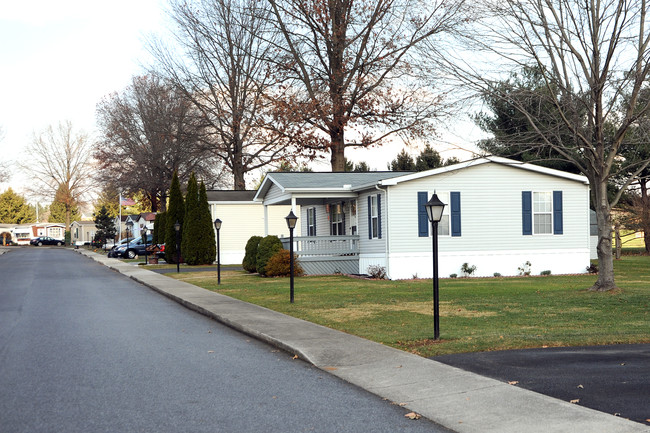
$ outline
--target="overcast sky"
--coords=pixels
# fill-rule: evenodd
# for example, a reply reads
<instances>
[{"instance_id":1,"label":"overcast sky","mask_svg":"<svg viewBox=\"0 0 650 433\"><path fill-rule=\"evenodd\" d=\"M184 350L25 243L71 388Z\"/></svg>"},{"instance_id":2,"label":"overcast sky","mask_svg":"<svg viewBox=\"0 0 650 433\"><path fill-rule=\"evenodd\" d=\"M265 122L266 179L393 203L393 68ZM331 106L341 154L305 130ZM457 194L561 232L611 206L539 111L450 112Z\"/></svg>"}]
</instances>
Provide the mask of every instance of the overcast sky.
<instances>
[{"instance_id":1,"label":"overcast sky","mask_svg":"<svg viewBox=\"0 0 650 433\"><path fill-rule=\"evenodd\" d=\"M95 106L106 94L123 89L129 84L131 77L143 73L143 65L150 64L149 56L144 46L144 38L151 33L164 34L165 20L164 9L166 0L113 0L106 2L83 0L33 0L22 2L4 2L0 10L0 124L6 135L0 143L0 161L30 160L24 149L32 142L33 133L69 119L75 127L91 134L95 133ZM373 169L385 170L387 162L394 158L400 149L399 144L382 149L382 157L378 158L377 150L345 152L352 161L366 160ZM14 172L10 184L0 184L0 192L10 186L21 193L24 182L29 182L20 172ZM461 129L464 136L478 133L470 123L470 132L465 124ZM325 162L314 169L327 170L329 165ZM458 141L457 134L447 135L449 141ZM472 155L461 153L458 157L465 160ZM443 153L443 157L450 157L453 153Z\"/></svg>"},{"instance_id":2,"label":"overcast sky","mask_svg":"<svg viewBox=\"0 0 650 433\"><path fill-rule=\"evenodd\" d=\"M163 17L162 0L112 0L106 3L84 0L32 0L25 2L4 2L0 10L0 125L6 134L0 145L1 160L22 160L30 158L23 149L31 143L33 133L64 120L70 120L75 127L93 133L95 126L95 107L102 97L125 87L132 76L142 72L141 64L147 64L147 52L143 48L144 35L162 28ZM19 173L12 173L11 186L18 190L25 180Z\"/></svg>"}]
</instances>

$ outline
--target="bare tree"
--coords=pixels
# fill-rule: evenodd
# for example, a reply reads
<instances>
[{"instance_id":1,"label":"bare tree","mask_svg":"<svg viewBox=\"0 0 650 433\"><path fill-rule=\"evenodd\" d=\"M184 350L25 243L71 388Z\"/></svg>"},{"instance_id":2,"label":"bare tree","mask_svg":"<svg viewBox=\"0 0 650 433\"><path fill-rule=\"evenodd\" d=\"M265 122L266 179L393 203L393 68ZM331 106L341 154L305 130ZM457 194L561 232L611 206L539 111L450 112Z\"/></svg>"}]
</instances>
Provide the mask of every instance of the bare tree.
<instances>
[{"instance_id":1,"label":"bare tree","mask_svg":"<svg viewBox=\"0 0 650 433\"><path fill-rule=\"evenodd\" d=\"M21 164L21 168L31 174L30 192L37 196L52 199L56 197L65 207L65 220L66 230L69 230L71 213L76 206L85 202L87 195L94 187L93 176L95 169L92 157L93 144L85 132L74 130L71 121L59 122L56 128L50 126L40 133L34 134L33 141L28 151L31 157L28 164Z\"/></svg>"},{"instance_id":2,"label":"bare tree","mask_svg":"<svg viewBox=\"0 0 650 433\"><path fill-rule=\"evenodd\" d=\"M131 193L142 192L150 202L152 211L165 210L167 193L174 171L178 170L179 176L185 180L193 171L208 183L213 184L217 176L214 169L217 164L210 157L209 150L202 144L201 135L204 130L202 117L189 100L171 84L155 76L142 76L132 78L132 84L119 93L112 94L102 100L97 106L97 117L101 135L95 155L100 163L100 179L105 183L118 185L120 190Z\"/></svg>"},{"instance_id":3,"label":"bare tree","mask_svg":"<svg viewBox=\"0 0 650 433\"><path fill-rule=\"evenodd\" d=\"M274 121L268 96L269 89L276 85L276 80L262 60L270 55L271 44L260 37L269 33L268 12L258 6L258 0L203 0L192 2L184 0L171 0L170 15L175 25L175 39L181 55L156 40L149 46L165 76L176 84L202 113L207 122L208 129L203 141L213 147L215 154L232 173L234 189L245 190L245 175L249 172L286 159L291 160L296 156L290 145L292 137L282 133L281 123Z\"/></svg>"},{"instance_id":4,"label":"bare tree","mask_svg":"<svg viewBox=\"0 0 650 433\"><path fill-rule=\"evenodd\" d=\"M624 190L650 162L646 160L626 160L620 153L631 126L650 109L648 103L638 104L639 94L650 73L650 27L647 22L648 5L645 0L586 0L579 2L571 0L504 0L499 2L485 1L484 19L475 30L471 42L481 53L461 52L462 57L446 52L450 70L467 86L493 98L500 98L524 116L536 136L535 147L574 164L589 180L592 191L592 203L597 214L599 274L592 290L605 291L615 288L611 230L612 226L611 209L619 200ZM526 92L504 92L499 84L505 73L531 66L540 74L543 90L526 98ZM608 180L621 172L629 174L621 181L620 190L611 199L607 193ZM530 97L539 98L539 102L555 107L553 115L536 116L537 104L530 104Z\"/></svg>"},{"instance_id":5,"label":"bare tree","mask_svg":"<svg viewBox=\"0 0 650 433\"><path fill-rule=\"evenodd\" d=\"M5 182L7 182L10 178L9 168L9 164L5 161L0 161L0 183ZM0 128L0 142L2 142L4 138L5 134L4 130L1 125Z\"/></svg>"},{"instance_id":6,"label":"bare tree","mask_svg":"<svg viewBox=\"0 0 650 433\"><path fill-rule=\"evenodd\" d=\"M303 135L301 142L305 148L330 151L332 171L345 171L345 149L349 147L365 147L381 144L387 137L399 134L405 139L429 137L433 132L431 120L442 113L442 100L429 85L431 74L416 49L425 40L441 40L465 18L464 0L442 1L437 0L267 0L272 8L276 27L284 38L270 60L287 79L286 90L276 99L281 115L292 117L297 123L308 122L312 128L295 132Z\"/></svg>"}]
</instances>

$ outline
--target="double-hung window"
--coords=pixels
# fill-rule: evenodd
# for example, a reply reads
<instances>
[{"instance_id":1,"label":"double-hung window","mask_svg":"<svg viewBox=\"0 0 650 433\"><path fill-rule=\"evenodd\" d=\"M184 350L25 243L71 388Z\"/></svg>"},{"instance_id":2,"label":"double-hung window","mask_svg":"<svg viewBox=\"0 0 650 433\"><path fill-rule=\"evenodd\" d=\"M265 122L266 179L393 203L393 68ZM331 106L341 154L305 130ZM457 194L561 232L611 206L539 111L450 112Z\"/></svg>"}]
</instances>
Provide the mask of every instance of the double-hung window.
<instances>
[{"instance_id":1,"label":"double-hung window","mask_svg":"<svg viewBox=\"0 0 650 433\"><path fill-rule=\"evenodd\" d=\"M563 235L563 192L559 190L550 192L542 192L522 191L522 235Z\"/></svg>"},{"instance_id":2,"label":"double-hung window","mask_svg":"<svg viewBox=\"0 0 650 433\"><path fill-rule=\"evenodd\" d=\"M316 236L316 209L317 208L313 207L307 209L307 235L310 236Z\"/></svg>"},{"instance_id":3,"label":"double-hung window","mask_svg":"<svg viewBox=\"0 0 650 433\"><path fill-rule=\"evenodd\" d=\"M553 198L551 192L533 192L533 234L553 234Z\"/></svg>"},{"instance_id":4,"label":"double-hung window","mask_svg":"<svg viewBox=\"0 0 650 433\"><path fill-rule=\"evenodd\" d=\"M335 236L344 235L344 223L343 210L341 204L336 204L331 206L331 235Z\"/></svg>"},{"instance_id":5,"label":"double-hung window","mask_svg":"<svg viewBox=\"0 0 650 433\"><path fill-rule=\"evenodd\" d=\"M377 195L372 195L370 198L370 222L371 238L379 238L379 211L378 206Z\"/></svg>"}]
</instances>

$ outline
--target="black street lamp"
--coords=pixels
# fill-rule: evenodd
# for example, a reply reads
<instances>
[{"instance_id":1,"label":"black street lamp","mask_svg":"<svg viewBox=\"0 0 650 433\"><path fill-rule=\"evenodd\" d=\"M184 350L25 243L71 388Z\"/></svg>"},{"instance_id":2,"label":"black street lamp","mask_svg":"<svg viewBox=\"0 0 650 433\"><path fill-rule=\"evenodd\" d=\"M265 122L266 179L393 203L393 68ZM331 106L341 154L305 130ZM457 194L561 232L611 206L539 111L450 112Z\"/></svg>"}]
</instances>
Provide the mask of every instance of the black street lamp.
<instances>
[{"instance_id":1,"label":"black street lamp","mask_svg":"<svg viewBox=\"0 0 650 433\"><path fill-rule=\"evenodd\" d=\"M218 281L218 285L220 285L220 234L220 230L222 223L222 221L218 218L214 220L214 226L216 230L217 236L217 267Z\"/></svg>"},{"instance_id":2,"label":"black street lamp","mask_svg":"<svg viewBox=\"0 0 650 433\"><path fill-rule=\"evenodd\" d=\"M144 265L147 265L147 228L146 226L141 230L143 241L144 239Z\"/></svg>"},{"instance_id":3,"label":"black street lamp","mask_svg":"<svg viewBox=\"0 0 650 433\"><path fill-rule=\"evenodd\" d=\"M296 226L297 221L298 217L290 210L289 216L285 217L290 233L290 302L293 303L294 301L294 265L293 242L293 231Z\"/></svg>"},{"instance_id":4,"label":"black street lamp","mask_svg":"<svg viewBox=\"0 0 650 433\"><path fill-rule=\"evenodd\" d=\"M432 241L433 263L433 281L434 325L434 340L438 340L440 336L439 321L439 297L438 274L438 224L442 218L442 216L445 205L438 197L435 191L430 200L425 205L427 215L432 227Z\"/></svg>"},{"instance_id":5,"label":"black street lamp","mask_svg":"<svg viewBox=\"0 0 650 433\"><path fill-rule=\"evenodd\" d=\"M174 225L174 227L176 235L176 257L177 269L177 273L179 273L180 251L180 232L181 226L177 219Z\"/></svg>"}]
</instances>

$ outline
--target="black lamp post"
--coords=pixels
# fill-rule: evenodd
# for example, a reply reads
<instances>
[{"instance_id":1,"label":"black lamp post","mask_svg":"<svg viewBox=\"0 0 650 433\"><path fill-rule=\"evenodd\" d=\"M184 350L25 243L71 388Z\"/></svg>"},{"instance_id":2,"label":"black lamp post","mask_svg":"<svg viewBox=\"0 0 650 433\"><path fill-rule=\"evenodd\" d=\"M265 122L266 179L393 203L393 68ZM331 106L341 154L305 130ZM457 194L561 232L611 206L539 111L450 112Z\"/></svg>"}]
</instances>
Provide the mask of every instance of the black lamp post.
<instances>
[{"instance_id":1,"label":"black lamp post","mask_svg":"<svg viewBox=\"0 0 650 433\"><path fill-rule=\"evenodd\" d=\"M220 230L222 223L222 222L218 217L214 222L214 226L216 230L217 236L217 267L218 281L218 285L220 285Z\"/></svg>"},{"instance_id":2,"label":"black lamp post","mask_svg":"<svg viewBox=\"0 0 650 433\"><path fill-rule=\"evenodd\" d=\"M293 303L294 301L294 266L293 243L293 231L296 225L298 217L290 210L289 216L285 217L290 233L290 302Z\"/></svg>"},{"instance_id":3,"label":"black lamp post","mask_svg":"<svg viewBox=\"0 0 650 433\"><path fill-rule=\"evenodd\" d=\"M143 241L144 239L144 265L148 264L147 263L147 228L146 226L141 230Z\"/></svg>"},{"instance_id":4,"label":"black lamp post","mask_svg":"<svg viewBox=\"0 0 650 433\"><path fill-rule=\"evenodd\" d=\"M176 255L177 269L177 273L179 273L179 269L180 263L179 265L180 259L180 232L181 226L179 222L178 223L178 219L174 225L174 227L176 234Z\"/></svg>"},{"instance_id":5,"label":"black lamp post","mask_svg":"<svg viewBox=\"0 0 650 433\"><path fill-rule=\"evenodd\" d=\"M438 244L437 240L438 236L438 224L442 218L442 216L445 205L434 192L430 200L425 204L427 215L432 227L432 241L433 263L433 281L434 325L434 340L438 340L440 336L439 321L439 298L438 275Z\"/></svg>"}]
</instances>

